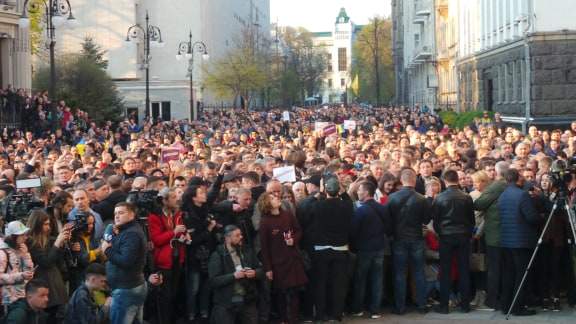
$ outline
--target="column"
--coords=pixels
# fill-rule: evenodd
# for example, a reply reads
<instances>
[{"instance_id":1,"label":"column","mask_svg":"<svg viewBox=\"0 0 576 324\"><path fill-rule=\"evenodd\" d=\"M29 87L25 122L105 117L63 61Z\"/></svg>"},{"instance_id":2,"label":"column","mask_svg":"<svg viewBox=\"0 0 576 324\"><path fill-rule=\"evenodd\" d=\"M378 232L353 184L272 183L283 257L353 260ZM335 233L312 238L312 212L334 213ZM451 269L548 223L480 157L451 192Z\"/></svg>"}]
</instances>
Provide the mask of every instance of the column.
<instances>
[{"instance_id":1,"label":"column","mask_svg":"<svg viewBox=\"0 0 576 324\"><path fill-rule=\"evenodd\" d=\"M512 102L516 102L517 100L517 83L518 81L516 72L517 70L517 61L513 61L509 64L511 64L512 70L512 96L511 100Z\"/></svg>"}]
</instances>

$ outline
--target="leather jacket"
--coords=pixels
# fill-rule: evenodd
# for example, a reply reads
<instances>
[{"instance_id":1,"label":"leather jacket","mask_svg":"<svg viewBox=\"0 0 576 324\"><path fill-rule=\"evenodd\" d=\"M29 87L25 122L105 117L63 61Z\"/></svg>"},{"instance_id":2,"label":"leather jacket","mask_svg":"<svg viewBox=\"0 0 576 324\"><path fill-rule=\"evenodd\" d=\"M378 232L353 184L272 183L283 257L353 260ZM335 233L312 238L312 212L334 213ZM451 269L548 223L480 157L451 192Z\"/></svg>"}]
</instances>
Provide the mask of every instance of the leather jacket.
<instances>
[{"instance_id":1,"label":"leather jacket","mask_svg":"<svg viewBox=\"0 0 576 324\"><path fill-rule=\"evenodd\" d=\"M452 235L462 235L471 236L475 226L474 207L472 198L456 186L450 186L443 192L438 195L432 204L432 217L434 221L434 229L439 236Z\"/></svg>"},{"instance_id":2,"label":"leather jacket","mask_svg":"<svg viewBox=\"0 0 576 324\"><path fill-rule=\"evenodd\" d=\"M412 187L403 187L402 189L390 195L387 205L388 211L394 225L394 241L423 240L423 225L430 223L430 204L424 196L418 193Z\"/></svg>"}]
</instances>

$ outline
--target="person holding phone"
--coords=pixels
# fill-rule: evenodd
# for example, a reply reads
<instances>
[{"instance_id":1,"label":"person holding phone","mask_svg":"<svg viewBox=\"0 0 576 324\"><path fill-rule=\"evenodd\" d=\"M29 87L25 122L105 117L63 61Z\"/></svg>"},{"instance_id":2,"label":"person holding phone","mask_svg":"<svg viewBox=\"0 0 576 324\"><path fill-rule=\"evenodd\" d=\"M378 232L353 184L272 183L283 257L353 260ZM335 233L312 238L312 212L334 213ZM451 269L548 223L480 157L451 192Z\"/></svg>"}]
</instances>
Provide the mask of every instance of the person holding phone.
<instances>
[{"instance_id":1,"label":"person holding phone","mask_svg":"<svg viewBox=\"0 0 576 324\"><path fill-rule=\"evenodd\" d=\"M34 274L34 266L30 254L26 245L29 229L19 221L13 221L6 226L4 239L0 241L0 284L2 287L2 305L6 306L25 296L25 284L33 278Z\"/></svg>"},{"instance_id":2,"label":"person holding phone","mask_svg":"<svg viewBox=\"0 0 576 324\"><path fill-rule=\"evenodd\" d=\"M258 323L258 310L257 306L258 296L257 281L264 279L264 273L253 251L243 246L243 239L241 230L236 225L228 225L224 229L225 242L217 248L210 258L208 268L210 283L213 290L213 305L211 322L222 324L233 324L239 321L243 324Z\"/></svg>"}]
</instances>

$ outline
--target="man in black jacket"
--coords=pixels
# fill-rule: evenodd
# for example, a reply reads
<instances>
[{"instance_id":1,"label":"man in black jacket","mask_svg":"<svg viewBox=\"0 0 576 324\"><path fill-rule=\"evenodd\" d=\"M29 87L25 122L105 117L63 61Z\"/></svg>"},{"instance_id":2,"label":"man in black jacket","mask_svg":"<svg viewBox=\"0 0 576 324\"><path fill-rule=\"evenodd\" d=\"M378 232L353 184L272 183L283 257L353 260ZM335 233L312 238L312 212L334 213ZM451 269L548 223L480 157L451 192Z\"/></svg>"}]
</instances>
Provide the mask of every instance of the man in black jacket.
<instances>
[{"instance_id":1,"label":"man in black jacket","mask_svg":"<svg viewBox=\"0 0 576 324\"><path fill-rule=\"evenodd\" d=\"M440 263L440 304L435 311L440 313L447 314L449 310L448 303L452 284L451 277L452 261L455 257L458 265L459 281L459 290L461 298L460 309L466 313L470 311L470 272L469 268L470 248L470 242L475 224L473 201L469 195L460 190L458 174L455 170L447 170L443 176L447 189L438 195L432 205L432 213L434 228L439 238L440 245L439 249Z\"/></svg>"},{"instance_id":2,"label":"man in black jacket","mask_svg":"<svg viewBox=\"0 0 576 324\"><path fill-rule=\"evenodd\" d=\"M112 290L112 306L110 312L110 320L111 324L131 323L137 319L142 323L143 307L147 293L147 287L144 278L144 269L146 258L147 241L141 226L137 224L135 207L128 203L123 202L116 205L115 212L115 234L110 242L102 241L101 248L108 259L107 265L107 276L109 285Z\"/></svg>"},{"instance_id":3,"label":"man in black jacket","mask_svg":"<svg viewBox=\"0 0 576 324\"><path fill-rule=\"evenodd\" d=\"M121 190L122 184L122 177L115 175L113 175L108 178L107 183L111 191L107 197L98 203L93 206L93 210L97 212L101 215L102 219L105 223L109 223L113 222L114 214L114 209L117 203L126 201L127 196L128 195Z\"/></svg>"},{"instance_id":4,"label":"man in black jacket","mask_svg":"<svg viewBox=\"0 0 576 324\"><path fill-rule=\"evenodd\" d=\"M346 193L339 195L341 189L338 178L330 175L324 183L324 190L326 194L326 199L319 199L312 205L310 231L310 243L312 247L312 254L314 290L314 300L316 308L316 320L320 321L327 320L326 308L328 291L330 286L330 303L332 312L331 319L342 321L342 316L346 294L347 286L349 254L349 239L353 210L353 203Z\"/></svg>"},{"instance_id":5,"label":"man in black jacket","mask_svg":"<svg viewBox=\"0 0 576 324\"><path fill-rule=\"evenodd\" d=\"M425 257L425 243L423 237L423 226L430 222L430 206L426 198L414 190L416 183L416 174L414 170L407 168L401 171L400 180L403 186L400 190L390 195L387 206L394 228L393 261L395 272L395 314L405 314L407 264L410 259L416 287L416 303L420 312L424 313L427 311L426 304L426 284L424 275Z\"/></svg>"},{"instance_id":6,"label":"man in black jacket","mask_svg":"<svg viewBox=\"0 0 576 324\"><path fill-rule=\"evenodd\" d=\"M98 290L103 291L106 287L106 273L104 265L93 263L86 268L85 275L85 282L79 287L75 291L68 302L64 324L96 324L105 323L108 313L111 301L110 296L106 301L105 305L101 306L97 305L92 296L93 292Z\"/></svg>"},{"instance_id":7,"label":"man in black jacket","mask_svg":"<svg viewBox=\"0 0 576 324\"><path fill-rule=\"evenodd\" d=\"M215 252L211 255L208 268L210 281L213 292L212 322L220 324L233 324L239 321L244 324L257 323L258 319L258 311L257 306L258 294L257 281L263 279L264 273L253 251L249 248L244 247L242 243L242 233L240 229L232 224L224 228L225 242L217 248Z\"/></svg>"}]
</instances>

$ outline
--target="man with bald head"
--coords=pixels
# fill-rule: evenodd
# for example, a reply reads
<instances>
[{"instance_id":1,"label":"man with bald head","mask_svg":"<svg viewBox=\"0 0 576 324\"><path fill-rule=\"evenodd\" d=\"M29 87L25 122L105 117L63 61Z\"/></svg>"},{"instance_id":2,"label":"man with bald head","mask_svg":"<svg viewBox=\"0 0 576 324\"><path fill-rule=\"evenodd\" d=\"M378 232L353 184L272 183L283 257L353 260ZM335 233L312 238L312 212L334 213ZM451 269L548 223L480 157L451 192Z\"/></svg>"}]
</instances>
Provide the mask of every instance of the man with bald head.
<instances>
[{"instance_id":1,"label":"man with bald head","mask_svg":"<svg viewBox=\"0 0 576 324\"><path fill-rule=\"evenodd\" d=\"M74 191L73 196L74 207L68 215L68 221L73 222L77 220L79 213L88 214L93 216L95 221L94 226L94 238L97 242L103 237L104 228L102 218L100 214L90 208L90 202L88 194L85 190L79 189Z\"/></svg>"}]
</instances>

